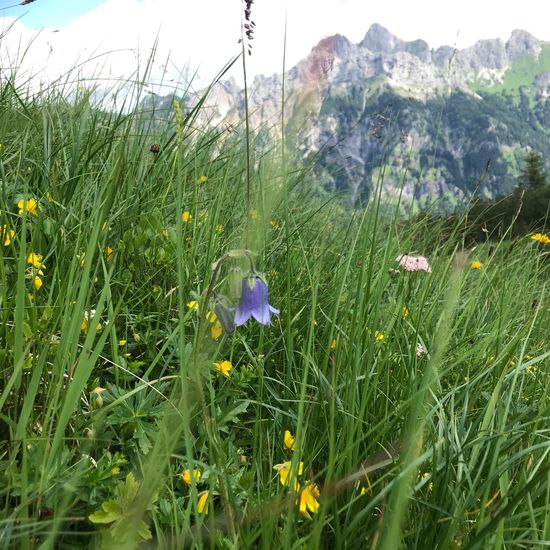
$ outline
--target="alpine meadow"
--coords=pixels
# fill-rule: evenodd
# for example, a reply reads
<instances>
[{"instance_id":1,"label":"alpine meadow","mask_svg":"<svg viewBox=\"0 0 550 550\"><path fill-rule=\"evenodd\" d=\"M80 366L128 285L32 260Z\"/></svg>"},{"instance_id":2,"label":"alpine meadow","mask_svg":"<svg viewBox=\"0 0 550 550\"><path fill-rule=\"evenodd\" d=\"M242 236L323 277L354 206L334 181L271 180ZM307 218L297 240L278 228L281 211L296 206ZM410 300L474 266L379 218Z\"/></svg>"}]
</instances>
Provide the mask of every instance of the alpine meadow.
<instances>
[{"instance_id":1,"label":"alpine meadow","mask_svg":"<svg viewBox=\"0 0 550 550\"><path fill-rule=\"evenodd\" d=\"M550 240L547 129L525 130L530 106L548 114L549 100L526 86L539 72L530 57L519 57L519 31L490 84L474 75L475 92L442 83L432 99L389 87L380 73L349 86L342 80L328 88L296 85L296 73L282 71L277 84L260 83L271 90L269 122L259 115L262 104L246 73L255 31L253 0L242 4L242 54L227 64L212 84L196 93L189 82L163 98L147 94L148 64L131 79L117 82L106 91L70 72L47 86L22 77L17 66L0 68L0 548L28 550L79 549L437 549L540 549L550 546ZM448 149L457 135L441 130L451 111L462 133L488 104L498 121L515 129L508 142L480 136L499 145L498 170L488 176L487 162L495 147L476 149L466 170L459 162L470 149L457 146L454 160L428 140L441 133ZM325 41L335 68L363 55L432 67L436 55L418 44L412 49L374 25L361 46ZM245 84L232 99L231 123L215 106L220 89L230 89L226 73L241 65ZM436 180L451 174L462 192L425 198ZM458 53L441 62L441 74L456 65L461 70L474 55ZM320 120L325 133L337 128L326 146L312 140L312 125ZM550 48L537 42L541 67L547 71ZM347 171L346 153L362 172ZM339 149L345 120L347 148ZM404 135L403 112L412 114Z\"/></svg>"}]
</instances>

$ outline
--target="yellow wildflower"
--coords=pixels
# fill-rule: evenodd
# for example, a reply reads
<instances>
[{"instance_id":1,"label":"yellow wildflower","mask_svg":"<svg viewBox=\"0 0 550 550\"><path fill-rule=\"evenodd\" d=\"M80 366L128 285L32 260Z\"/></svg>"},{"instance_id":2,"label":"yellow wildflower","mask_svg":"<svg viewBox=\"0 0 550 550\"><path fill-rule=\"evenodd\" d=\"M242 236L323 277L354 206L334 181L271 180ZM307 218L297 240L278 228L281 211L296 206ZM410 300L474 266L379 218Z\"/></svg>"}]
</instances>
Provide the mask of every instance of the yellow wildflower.
<instances>
[{"instance_id":1,"label":"yellow wildflower","mask_svg":"<svg viewBox=\"0 0 550 550\"><path fill-rule=\"evenodd\" d=\"M218 372L227 378L231 377L230 376L230 372L233 367L231 362L227 360L216 362L214 364L216 370Z\"/></svg>"},{"instance_id":2,"label":"yellow wildflower","mask_svg":"<svg viewBox=\"0 0 550 550\"><path fill-rule=\"evenodd\" d=\"M402 311L402 317L405 318L409 316L409 309L405 306L403 306Z\"/></svg>"},{"instance_id":3,"label":"yellow wildflower","mask_svg":"<svg viewBox=\"0 0 550 550\"><path fill-rule=\"evenodd\" d=\"M284 435L284 446L285 448L293 451L294 450L295 442L295 438L291 433L289 430L285 430Z\"/></svg>"},{"instance_id":4,"label":"yellow wildflower","mask_svg":"<svg viewBox=\"0 0 550 550\"><path fill-rule=\"evenodd\" d=\"M482 268L482 264L480 261L476 260L471 263L471 268L474 269L478 270Z\"/></svg>"},{"instance_id":5,"label":"yellow wildflower","mask_svg":"<svg viewBox=\"0 0 550 550\"><path fill-rule=\"evenodd\" d=\"M220 234L224 232L224 226L221 224L217 224L215 227L215 232L218 234Z\"/></svg>"},{"instance_id":6,"label":"yellow wildflower","mask_svg":"<svg viewBox=\"0 0 550 550\"><path fill-rule=\"evenodd\" d=\"M194 479L196 483L197 482L201 479L202 474L200 469L193 469L193 471L187 469L182 472L181 477L182 479L188 486L192 484L192 479Z\"/></svg>"},{"instance_id":7,"label":"yellow wildflower","mask_svg":"<svg viewBox=\"0 0 550 550\"><path fill-rule=\"evenodd\" d=\"M311 519L309 512L315 513L319 510L320 505L317 499L321 496L317 485L313 483L308 483L301 492L297 501L298 507L301 514L308 519Z\"/></svg>"},{"instance_id":8,"label":"yellow wildflower","mask_svg":"<svg viewBox=\"0 0 550 550\"><path fill-rule=\"evenodd\" d=\"M211 311L206 314L206 319L211 323L215 323L217 319L217 317L215 313Z\"/></svg>"},{"instance_id":9,"label":"yellow wildflower","mask_svg":"<svg viewBox=\"0 0 550 550\"><path fill-rule=\"evenodd\" d=\"M28 212L37 217L38 202L33 198L27 200L23 199L19 200L17 204L19 211L20 216L23 212Z\"/></svg>"},{"instance_id":10,"label":"yellow wildflower","mask_svg":"<svg viewBox=\"0 0 550 550\"><path fill-rule=\"evenodd\" d=\"M531 364L527 366L526 369L529 373L534 373L536 371L536 367L533 365Z\"/></svg>"},{"instance_id":11,"label":"yellow wildflower","mask_svg":"<svg viewBox=\"0 0 550 550\"><path fill-rule=\"evenodd\" d=\"M372 493L370 480L366 474L365 475L365 482L363 485L360 480L357 481L355 487L356 491L359 491L360 495L361 496Z\"/></svg>"},{"instance_id":12,"label":"yellow wildflower","mask_svg":"<svg viewBox=\"0 0 550 550\"><path fill-rule=\"evenodd\" d=\"M293 483L295 491L299 490L299 484L297 481L296 476L291 470L292 462L290 461L283 462L285 463L275 465L272 469L275 469L279 475L281 484L284 486L290 486L291 483ZM303 471L303 462L299 462L298 467L297 475L300 476Z\"/></svg>"},{"instance_id":13,"label":"yellow wildflower","mask_svg":"<svg viewBox=\"0 0 550 550\"><path fill-rule=\"evenodd\" d=\"M113 249L109 246L107 246L103 248L103 253L107 262L111 262L113 259Z\"/></svg>"},{"instance_id":14,"label":"yellow wildflower","mask_svg":"<svg viewBox=\"0 0 550 550\"><path fill-rule=\"evenodd\" d=\"M32 252L28 255L27 259L27 263L38 269L41 268L45 269L45 267L42 263L43 256L38 253Z\"/></svg>"},{"instance_id":15,"label":"yellow wildflower","mask_svg":"<svg viewBox=\"0 0 550 550\"><path fill-rule=\"evenodd\" d=\"M333 339L330 344L330 348L331 350L335 350L337 346L337 344L336 339Z\"/></svg>"},{"instance_id":16,"label":"yellow wildflower","mask_svg":"<svg viewBox=\"0 0 550 550\"><path fill-rule=\"evenodd\" d=\"M198 178L197 183L199 185L200 185L206 182L208 178L204 175L202 175Z\"/></svg>"},{"instance_id":17,"label":"yellow wildflower","mask_svg":"<svg viewBox=\"0 0 550 550\"><path fill-rule=\"evenodd\" d=\"M208 504L209 492L210 491L206 490L199 493L198 494L199 499L198 502L198 512L201 513L208 514Z\"/></svg>"},{"instance_id":18,"label":"yellow wildflower","mask_svg":"<svg viewBox=\"0 0 550 550\"><path fill-rule=\"evenodd\" d=\"M385 334L379 331L375 331L374 336L377 342L380 342L384 340L385 338Z\"/></svg>"},{"instance_id":19,"label":"yellow wildflower","mask_svg":"<svg viewBox=\"0 0 550 550\"><path fill-rule=\"evenodd\" d=\"M84 316L83 320L81 324L81 331L86 334L88 329L88 321L92 318L93 318L96 312L93 308L90 312L86 311L84 312Z\"/></svg>"},{"instance_id":20,"label":"yellow wildflower","mask_svg":"<svg viewBox=\"0 0 550 550\"><path fill-rule=\"evenodd\" d=\"M36 290L38 291L42 287L43 283L40 277L35 275L33 283Z\"/></svg>"},{"instance_id":21,"label":"yellow wildflower","mask_svg":"<svg viewBox=\"0 0 550 550\"><path fill-rule=\"evenodd\" d=\"M198 302L194 300L191 301L186 304L189 309L198 310L199 306Z\"/></svg>"},{"instance_id":22,"label":"yellow wildflower","mask_svg":"<svg viewBox=\"0 0 550 550\"><path fill-rule=\"evenodd\" d=\"M430 477L430 475L428 472L424 472L426 473L421 474L420 478L421 480L422 481ZM431 492L433 491L433 482L430 481L428 484L428 491Z\"/></svg>"},{"instance_id":23,"label":"yellow wildflower","mask_svg":"<svg viewBox=\"0 0 550 550\"><path fill-rule=\"evenodd\" d=\"M192 220L192 216L190 212L188 211L184 211L182 214L182 221L185 223L187 223L191 221Z\"/></svg>"},{"instance_id":24,"label":"yellow wildflower","mask_svg":"<svg viewBox=\"0 0 550 550\"><path fill-rule=\"evenodd\" d=\"M0 228L0 240L4 240L3 241L4 246L8 246L14 238L15 236L15 231L10 229L9 229L7 225L2 225Z\"/></svg>"},{"instance_id":25,"label":"yellow wildflower","mask_svg":"<svg viewBox=\"0 0 550 550\"><path fill-rule=\"evenodd\" d=\"M125 339L121 339L118 341L118 345L122 347L126 345L127 341Z\"/></svg>"},{"instance_id":26,"label":"yellow wildflower","mask_svg":"<svg viewBox=\"0 0 550 550\"><path fill-rule=\"evenodd\" d=\"M211 335L214 340L218 340L222 334L223 332L222 326L220 322L221 321L217 321L211 325Z\"/></svg>"},{"instance_id":27,"label":"yellow wildflower","mask_svg":"<svg viewBox=\"0 0 550 550\"><path fill-rule=\"evenodd\" d=\"M537 241L542 244L546 244L550 243L550 238L546 235L541 233L537 233L529 237L533 240Z\"/></svg>"},{"instance_id":28,"label":"yellow wildflower","mask_svg":"<svg viewBox=\"0 0 550 550\"><path fill-rule=\"evenodd\" d=\"M120 471L120 467L116 467L116 466L111 469L111 475L113 476L117 475Z\"/></svg>"}]
</instances>

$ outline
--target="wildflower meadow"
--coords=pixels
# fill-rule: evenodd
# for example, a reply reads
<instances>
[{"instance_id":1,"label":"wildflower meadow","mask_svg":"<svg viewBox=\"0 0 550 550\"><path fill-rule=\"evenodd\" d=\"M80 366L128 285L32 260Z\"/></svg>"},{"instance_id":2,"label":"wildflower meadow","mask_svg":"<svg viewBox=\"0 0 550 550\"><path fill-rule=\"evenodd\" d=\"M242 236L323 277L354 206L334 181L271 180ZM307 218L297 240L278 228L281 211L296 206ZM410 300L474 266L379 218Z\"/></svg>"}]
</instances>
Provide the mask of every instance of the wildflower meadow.
<instances>
[{"instance_id":1,"label":"wildflower meadow","mask_svg":"<svg viewBox=\"0 0 550 550\"><path fill-rule=\"evenodd\" d=\"M201 117L206 98L191 105L177 101L163 114L143 100L143 87L137 84L121 110L112 110L108 98L95 102L85 85L48 88L37 94L3 74L0 95L0 549L114 548L295 548L542 548L550 544L550 359L549 236L535 225L531 234L512 238L506 229L472 245L457 231L443 237L439 223L382 208L377 192L364 207L351 209L336 195L322 194L310 186L312 168L300 159L283 122L269 143L247 125L206 124Z\"/></svg>"}]
</instances>

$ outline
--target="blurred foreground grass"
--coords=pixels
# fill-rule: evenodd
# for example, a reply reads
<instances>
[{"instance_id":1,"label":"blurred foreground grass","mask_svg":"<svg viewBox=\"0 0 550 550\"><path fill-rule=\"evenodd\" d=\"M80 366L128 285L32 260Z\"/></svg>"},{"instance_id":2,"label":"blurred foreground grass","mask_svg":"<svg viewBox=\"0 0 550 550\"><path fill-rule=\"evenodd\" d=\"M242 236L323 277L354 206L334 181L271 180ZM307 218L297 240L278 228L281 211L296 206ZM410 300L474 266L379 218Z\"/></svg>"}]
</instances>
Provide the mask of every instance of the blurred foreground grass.
<instances>
[{"instance_id":1,"label":"blurred foreground grass","mask_svg":"<svg viewBox=\"0 0 550 550\"><path fill-rule=\"evenodd\" d=\"M376 200L361 211L346 211L333 200L323 202L302 184L305 170L278 146L258 148L251 135L249 182L245 130L205 126L197 121L202 107L175 110L168 123L139 106L118 112L91 106L89 93L83 88L70 100L54 95L32 100L4 81L0 95L0 548L249 548L463 548L542 547L550 542L549 346L548 245L528 239L482 244L467 251L458 237L440 241L437 225L381 216ZM230 250L244 250L268 281L270 304L282 311L265 327L251 320L228 335L214 314L214 302L222 293L235 306L248 256L224 257ZM432 272L403 270L395 259L405 253L425 255ZM224 256L216 281L211 265Z\"/></svg>"}]
</instances>

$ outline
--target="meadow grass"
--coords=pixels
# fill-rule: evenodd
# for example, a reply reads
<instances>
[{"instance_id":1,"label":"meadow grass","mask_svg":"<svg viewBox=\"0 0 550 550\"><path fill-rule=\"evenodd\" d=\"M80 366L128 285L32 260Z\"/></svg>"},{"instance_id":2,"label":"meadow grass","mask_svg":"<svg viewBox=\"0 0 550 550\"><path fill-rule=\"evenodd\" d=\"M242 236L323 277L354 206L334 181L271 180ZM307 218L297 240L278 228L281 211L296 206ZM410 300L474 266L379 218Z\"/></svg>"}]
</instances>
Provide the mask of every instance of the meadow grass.
<instances>
[{"instance_id":1,"label":"meadow grass","mask_svg":"<svg viewBox=\"0 0 550 550\"><path fill-rule=\"evenodd\" d=\"M89 91L82 87L71 99L53 92L34 97L7 80L0 86L0 507L0 547L5 548L430 548L542 548L550 543L549 347L548 247L526 238L483 243L469 251L456 233L443 241L438 223L381 214L379 196L361 210L346 210L335 199L320 200L303 181L308 169L292 156L290 144L257 147L254 135L243 127L208 126L200 119L207 97L191 108L173 108L168 121L141 103L115 110L91 104ZM250 258L267 279L270 303L281 310L266 327L251 321L228 335L211 313L220 294L236 305ZM433 272L407 272L395 260L404 253L421 254L429 260ZM224 374L217 369L227 360L232 368Z\"/></svg>"}]
</instances>

